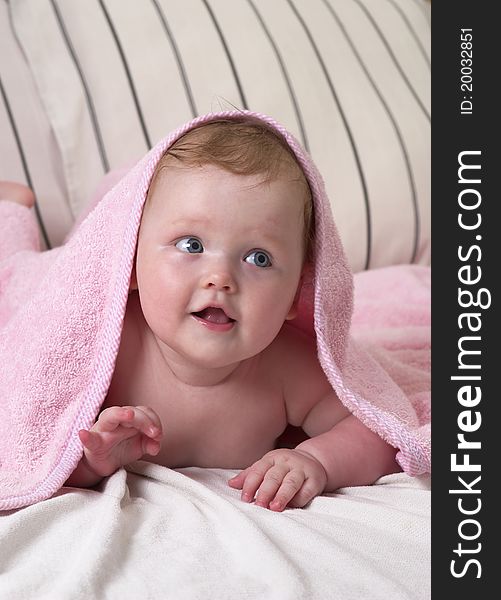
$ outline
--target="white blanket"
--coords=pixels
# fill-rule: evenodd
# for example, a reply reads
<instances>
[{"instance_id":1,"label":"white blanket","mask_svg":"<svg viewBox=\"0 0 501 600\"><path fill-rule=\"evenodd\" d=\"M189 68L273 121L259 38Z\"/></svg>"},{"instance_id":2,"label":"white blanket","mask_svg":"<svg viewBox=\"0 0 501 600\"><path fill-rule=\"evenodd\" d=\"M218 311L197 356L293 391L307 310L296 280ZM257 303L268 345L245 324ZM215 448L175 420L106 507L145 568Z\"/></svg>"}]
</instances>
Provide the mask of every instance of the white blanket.
<instances>
[{"instance_id":1,"label":"white blanket","mask_svg":"<svg viewBox=\"0 0 501 600\"><path fill-rule=\"evenodd\" d=\"M191 468L176 471L140 461L108 478L97 491L63 488L52 499L0 515L0 598L12 600L135 599L220 600L240 598L262 600L353 600L368 598L372 600L428 599L430 595L430 494L428 477L411 478L402 473L381 478L375 486L342 489L338 493L315 498L306 509L289 509L279 514L240 501L239 492L228 487L226 481L237 471Z\"/></svg>"}]
</instances>

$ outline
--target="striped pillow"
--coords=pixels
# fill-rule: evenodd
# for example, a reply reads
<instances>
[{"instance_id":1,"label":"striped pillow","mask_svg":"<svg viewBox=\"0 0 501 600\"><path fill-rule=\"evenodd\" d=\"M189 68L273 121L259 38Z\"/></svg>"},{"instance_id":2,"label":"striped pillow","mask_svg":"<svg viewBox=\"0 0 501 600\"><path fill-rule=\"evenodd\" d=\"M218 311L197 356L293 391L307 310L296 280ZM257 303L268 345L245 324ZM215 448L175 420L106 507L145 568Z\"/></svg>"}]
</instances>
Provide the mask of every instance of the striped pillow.
<instances>
[{"instance_id":1,"label":"striped pillow","mask_svg":"<svg viewBox=\"0 0 501 600\"><path fill-rule=\"evenodd\" d=\"M39 206L50 243L58 243L69 222L87 202L104 173L138 158L169 131L196 115L233 106L267 113L283 123L306 147L323 173L338 227L354 271L408 261L427 264L430 259L430 29L428 7L419 0L168 0L40 0L33 2L10 0L11 23L26 59L22 66L2 65L2 70L11 68L8 96L20 101L19 86L31 87L24 101L36 105L37 117L27 107L21 146L34 144L28 163L30 172L37 168L54 173L55 189L52 200L60 212L51 211L45 188ZM9 177L28 180L20 158L13 157ZM4 98L4 122L13 130L20 117L9 119ZM40 129L32 142L30 132L43 124L45 139ZM2 156L8 151L0 141Z\"/></svg>"},{"instance_id":2,"label":"striped pillow","mask_svg":"<svg viewBox=\"0 0 501 600\"><path fill-rule=\"evenodd\" d=\"M68 204L66 187L61 166L61 156L48 119L36 88L33 76L17 42L9 20L8 4L0 1L0 179L8 179L26 183L35 190L37 201L35 209L40 226L41 240L45 247L49 247L62 239L74 220Z\"/></svg>"}]
</instances>

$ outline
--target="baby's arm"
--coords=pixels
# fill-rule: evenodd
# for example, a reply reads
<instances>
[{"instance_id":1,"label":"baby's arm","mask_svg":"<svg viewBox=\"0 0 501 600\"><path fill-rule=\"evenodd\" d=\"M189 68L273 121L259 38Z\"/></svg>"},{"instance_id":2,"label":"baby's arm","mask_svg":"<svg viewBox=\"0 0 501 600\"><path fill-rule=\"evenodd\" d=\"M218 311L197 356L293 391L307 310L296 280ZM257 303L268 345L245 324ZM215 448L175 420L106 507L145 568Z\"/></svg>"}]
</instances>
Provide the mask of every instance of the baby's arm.
<instances>
[{"instance_id":1,"label":"baby's arm","mask_svg":"<svg viewBox=\"0 0 501 600\"><path fill-rule=\"evenodd\" d=\"M274 449L228 482L231 486L242 490L242 501L251 502L257 492L256 505L276 511L282 511L286 506L303 507L316 496L345 486L370 485L380 477L400 470L395 460L396 450L367 428L346 409L332 391L315 405L302 424L302 428L311 438L301 443L294 449Z\"/></svg>"},{"instance_id":2,"label":"baby's arm","mask_svg":"<svg viewBox=\"0 0 501 600\"><path fill-rule=\"evenodd\" d=\"M299 444L295 449L307 453L319 461L324 466L327 476L326 492L333 491L341 487L349 486L370 485L383 475L401 471L395 460L396 450L345 409L347 414L339 421L332 422L335 418L335 407L341 404L333 391L313 407L306 417L302 425L303 429L311 438Z\"/></svg>"},{"instance_id":3,"label":"baby's arm","mask_svg":"<svg viewBox=\"0 0 501 600\"><path fill-rule=\"evenodd\" d=\"M302 428L311 439L302 442L293 449L284 448L273 450L229 481L230 486L242 490L242 500L251 502L256 494L256 504L277 511L283 510L286 506L303 507L313 498L325 491L330 492L344 486L369 485L382 476L400 470L395 460L396 450L357 420L340 401L327 380L317 358L315 341L290 328L283 329L277 348L285 365L284 394L289 424Z\"/></svg>"},{"instance_id":4,"label":"baby's arm","mask_svg":"<svg viewBox=\"0 0 501 600\"><path fill-rule=\"evenodd\" d=\"M76 487L90 487L95 485L105 477L112 474L122 466L141 458L146 454L154 456L159 453L162 436L162 426L158 415L150 408L145 406L129 407L112 406L104 410L100 415L97 421L90 430L80 430L79 437L84 447L83 456L76 468L64 485Z\"/></svg>"}]
</instances>

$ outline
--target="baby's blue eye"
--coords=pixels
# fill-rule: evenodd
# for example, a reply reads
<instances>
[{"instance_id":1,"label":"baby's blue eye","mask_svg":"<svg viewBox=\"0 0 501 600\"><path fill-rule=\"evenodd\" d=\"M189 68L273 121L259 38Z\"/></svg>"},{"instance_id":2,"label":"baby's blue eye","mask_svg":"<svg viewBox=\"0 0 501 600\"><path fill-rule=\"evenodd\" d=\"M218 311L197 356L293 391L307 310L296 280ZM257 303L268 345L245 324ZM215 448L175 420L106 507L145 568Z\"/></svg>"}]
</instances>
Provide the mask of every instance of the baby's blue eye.
<instances>
[{"instance_id":1,"label":"baby's blue eye","mask_svg":"<svg viewBox=\"0 0 501 600\"><path fill-rule=\"evenodd\" d=\"M203 253L203 248L202 243L197 238L191 237L185 237L180 240L176 243L176 247L184 252L191 253Z\"/></svg>"},{"instance_id":2,"label":"baby's blue eye","mask_svg":"<svg viewBox=\"0 0 501 600\"><path fill-rule=\"evenodd\" d=\"M268 254L263 251L257 250L259 251L252 251L249 255L245 257L245 261L255 265L259 267L270 267L272 263L270 258Z\"/></svg>"}]
</instances>

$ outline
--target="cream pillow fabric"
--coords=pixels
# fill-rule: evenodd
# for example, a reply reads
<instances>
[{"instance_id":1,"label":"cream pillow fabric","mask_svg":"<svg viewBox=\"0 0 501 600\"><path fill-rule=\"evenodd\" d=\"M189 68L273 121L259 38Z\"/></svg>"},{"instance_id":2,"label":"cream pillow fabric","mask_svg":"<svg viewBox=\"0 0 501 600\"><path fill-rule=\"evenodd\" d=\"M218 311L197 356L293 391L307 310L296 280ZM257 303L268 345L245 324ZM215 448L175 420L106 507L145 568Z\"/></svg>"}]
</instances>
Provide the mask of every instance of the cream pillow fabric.
<instances>
[{"instance_id":1,"label":"cream pillow fabric","mask_svg":"<svg viewBox=\"0 0 501 600\"><path fill-rule=\"evenodd\" d=\"M11 23L39 92L30 91L49 125L52 150L38 142L40 164L51 161L50 170L60 173L59 192L65 194L66 206L58 215L50 214L48 228L54 243L60 242L59 234L87 203L105 172L137 159L169 131L198 114L235 107L268 113L286 126L310 152L324 177L336 220L352 267L355 271L398 263L428 263L430 259L430 29L428 8L418 0L229 0L88 0L82 3L71 0L10 0ZM61 201L54 195L55 207Z\"/></svg>"}]
</instances>

